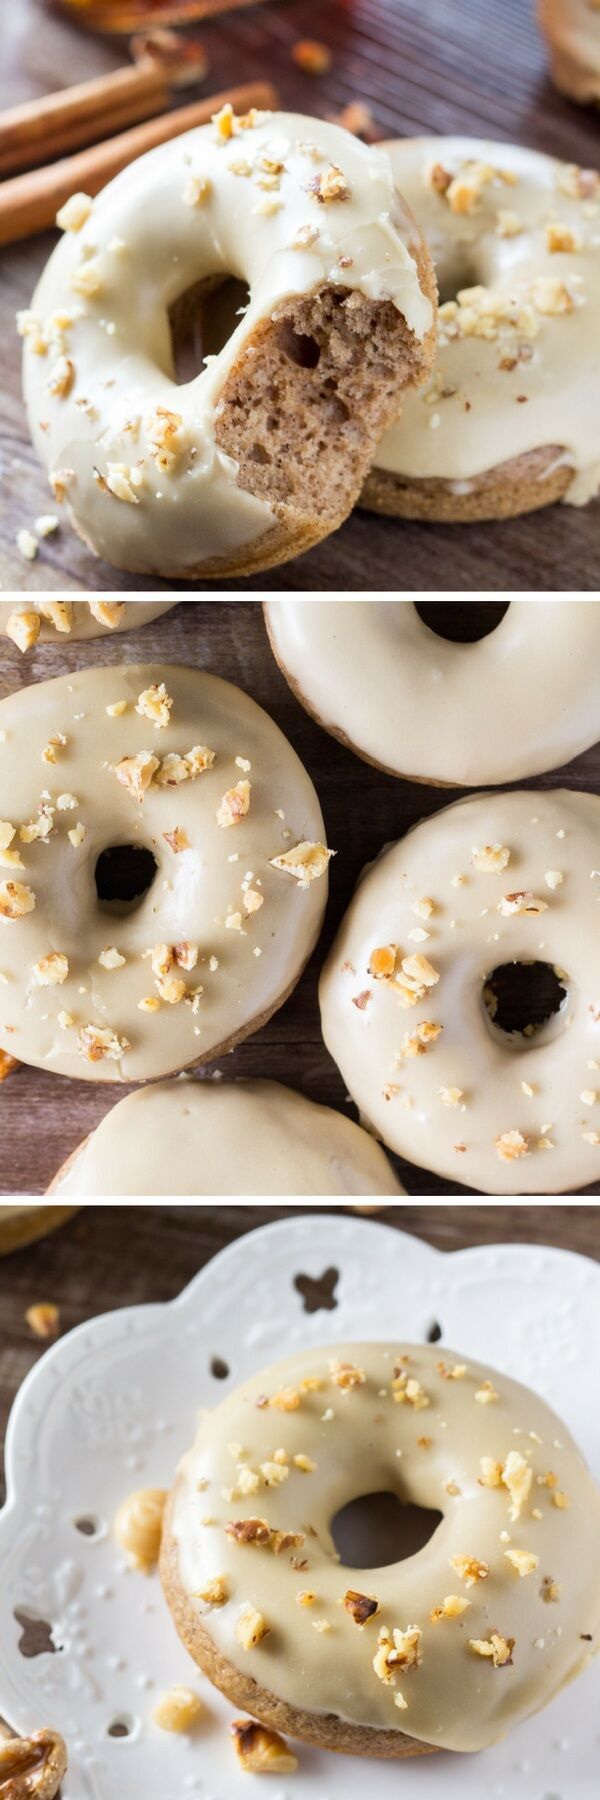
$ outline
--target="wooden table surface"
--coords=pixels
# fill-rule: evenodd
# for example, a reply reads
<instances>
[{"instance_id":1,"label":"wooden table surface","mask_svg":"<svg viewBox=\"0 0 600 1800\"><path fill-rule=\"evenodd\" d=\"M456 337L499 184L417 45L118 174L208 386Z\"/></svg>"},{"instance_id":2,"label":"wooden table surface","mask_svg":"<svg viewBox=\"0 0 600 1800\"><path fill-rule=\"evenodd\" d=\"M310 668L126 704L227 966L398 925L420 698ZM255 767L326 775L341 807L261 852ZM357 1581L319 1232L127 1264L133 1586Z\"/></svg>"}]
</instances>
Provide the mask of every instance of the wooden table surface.
<instances>
[{"instance_id":1,"label":"wooden table surface","mask_svg":"<svg viewBox=\"0 0 600 1800\"><path fill-rule=\"evenodd\" d=\"M261 1208L231 1205L224 1207L90 1207L45 1240L0 1261L0 1453L9 1409L19 1386L43 1349L25 1323L24 1313L33 1302L52 1301L59 1307L63 1332L102 1312L133 1304L171 1301L217 1251L257 1225L307 1210L301 1207L267 1206ZM381 1207L378 1216L383 1222L421 1237L443 1251L504 1241L549 1244L600 1259L600 1210L595 1207L491 1205L464 1207ZM0 1455L0 1503L4 1498Z\"/></svg>"},{"instance_id":2,"label":"wooden table surface","mask_svg":"<svg viewBox=\"0 0 600 1800\"><path fill-rule=\"evenodd\" d=\"M427 0L272 0L201 28L211 62L207 92L266 74L279 85L282 106L330 117L357 97L367 100L383 135L466 132L515 141L588 166L598 163L598 118L593 109L581 109L555 93L547 74L545 50L535 24L533 0ZM461 590L595 589L598 584L598 533L600 501L582 510L561 506L501 524L446 527L397 522L358 512L333 537L283 568L247 581L246 588ZM20 393L19 354L13 326L16 309L27 304L54 239L50 233L0 253L0 582L6 589L144 589L147 579L124 576L90 554L67 526L43 544L37 563L25 563L16 549L16 533L49 507L48 488L29 441ZM0 107L116 66L124 60L124 41L111 44L90 36L46 9L43 0L6 0L3 8ZM333 53L332 71L323 79L301 74L290 60L291 45L306 34L328 43Z\"/></svg>"},{"instance_id":3,"label":"wooden table surface","mask_svg":"<svg viewBox=\"0 0 600 1800\"><path fill-rule=\"evenodd\" d=\"M241 685L272 715L293 744L315 782L324 813L329 843L338 849L332 867L330 899L325 928L315 954L291 998L262 1031L248 1039L219 1064L227 1074L281 1079L314 1099L347 1111L346 1088L321 1039L316 984L325 953L363 865L375 856L385 842L402 835L415 822L447 805L459 793L401 781L372 769L322 731L302 710L283 679L269 648L259 602L218 601L186 601L143 631L81 645L42 645L32 657L23 658L9 641L0 639L0 696L28 683L99 662L172 661L205 668ZM46 1070L21 1068L0 1086L2 1136L1 1193L43 1193L58 1168L123 1093L123 1087L65 1079ZM519 785L542 788L567 784L593 791L600 791L600 746L594 747L568 767ZM470 1191L397 1160L401 1181L411 1195L460 1195ZM498 614L499 602L461 601L448 608L444 602L428 603L439 623L458 617L458 630L472 629L475 607ZM600 1194L600 1183L584 1191Z\"/></svg>"}]
</instances>

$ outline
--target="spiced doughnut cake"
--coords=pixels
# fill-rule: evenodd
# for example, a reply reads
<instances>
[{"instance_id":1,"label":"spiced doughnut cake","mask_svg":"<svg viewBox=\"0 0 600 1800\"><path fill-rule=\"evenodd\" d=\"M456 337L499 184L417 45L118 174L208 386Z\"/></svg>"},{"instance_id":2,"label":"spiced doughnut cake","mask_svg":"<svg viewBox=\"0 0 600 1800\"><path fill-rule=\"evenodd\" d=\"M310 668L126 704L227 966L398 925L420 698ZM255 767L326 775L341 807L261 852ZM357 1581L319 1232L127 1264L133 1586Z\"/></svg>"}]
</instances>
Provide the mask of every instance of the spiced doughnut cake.
<instances>
[{"instance_id":1,"label":"spiced doughnut cake","mask_svg":"<svg viewBox=\"0 0 600 1800\"><path fill-rule=\"evenodd\" d=\"M600 102L600 0L538 0L539 23L548 45L552 76L557 87L571 98L581 103Z\"/></svg>"},{"instance_id":2,"label":"spiced doughnut cake","mask_svg":"<svg viewBox=\"0 0 600 1800\"><path fill-rule=\"evenodd\" d=\"M80 671L21 690L0 702L0 1047L19 1060L83 1079L135 1081L158 1078L219 1054L265 1022L295 985L317 939L326 901L328 852L317 794L292 747L266 713L234 685L198 670L165 665L129 665Z\"/></svg>"},{"instance_id":3,"label":"spiced doughnut cake","mask_svg":"<svg viewBox=\"0 0 600 1800\"><path fill-rule=\"evenodd\" d=\"M237 575L272 566L304 550L337 527L353 506L385 425L397 415L406 385L424 379L433 355L435 284L427 248L396 187L390 158L337 126L299 115L255 112L238 119L227 105L213 122L157 148L122 172L94 201L76 194L57 217L64 233L18 326L24 338L24 386L31 433L55 496L66 501L72 524L90 547L120 568L173 578ZM231 338L192 380L178 384L170 319L198 288L217 285L233 275L249 287L249 303Z\"/></svg>"},{"instance_id":4,"label":"spiced doughnut cake","mask_svg":"<svg viewBox=\"0 0 600 1800\"><path fill-rule=\"evenodd\" d=\"M88 601L61 600L12 596L11 600L0 601L0 633L9 637L23 653L34 647L38 640L58 642L67 638L71 640L87 639L106 634L129 631L144 625L175 606L178 602L111 601L100 598Z\"/></svg>"},{"instance_id":5,"label":"spiced doughnut cake","mask_svg":"<svg viewBox=\"0 0 600 1800\"><path fill-rule=\"evenodd\" d=\"M596 602L512 600L502 622L483 640L466 644L441 640L419 616L414 601L327 601L283 598L263 603L272 651L298 700L317 721L366 760L405 778L445 785L501 784L563 764L600 738L600 700L597 669L600 656L600 608Z\"/></svg>"},{"instance_id":6,"label":"spiced doughnut cake","mask_svg":"<svg viewBox=\"0 0 600 1800\"><path fill-rule=\"evenodd\" d=\"M383 1151L370 1135L346 1117L273 1081L200 1082L184 1078L138 1089L115 1106L58 1173L49 1191L56 1196L92 1197L186 1195L270 1196L275 1195L346 1196L399 1195L403 1192Z\"/></svg>"},{"instance_id":7,"label":"spiced doughnut cake","mask_svg":"<svg viewBox=\"0 0 600 1800\"><path fill-rule=\"evenodd\" d=\"M193 1447L181 1463L167 1509L160 1562L164 1591L179 1634L194 1660L229 1699L268 1725L332 1750L390 1758L441 1750L477 1752L494 1743L520 1720L537 1711L588 1665L600 1642L600 1494L569 1432L543 1399L508 1376L438 1346L348 1342L326 1348L307 1347L246 1381L203 1417ZM427 1544L412 1555L398 1538L398 1561L381 1568L343 1567L337 1554L331 1523L349 1501L387 1491L442 1518Z\"/></svg>"},{"instance_id":8,"label":"spiced doughnut cake","mask_svg":"<svg viewBox=\"0 0 600 1800\"><path fill-rule=\"evenodd\" d=\"M405 517L456 522L505 518L559 501L581 506L598 494L600 475L600 174L521 147L462 137L402 140L388 145L396 180L409 201L429 243L441 295L437 352L431 377L418 393L407 393L399 420L387 430L364 488L360 503L374 510Z\"/></svg>"},{"instance_id":9,"label":"spiced doughnut cake","mask_svg":"<svg viewBox=\"0 0 600 1800\"><path fill-rule=\"evenodd\" d=\"M320 976L322 1036L362 1114L389 1147L412 1162L486 1193L516 1195L570 1192L600 1180L600 797L582 791L486 793L459 801L417 825L364 871ZM522 1028L508 1032L495 1022L497 972L519 965L522 994L531 993L539 963L558 978L557 1009L535 1029L526 1010Z\"/></svg>"}]
</instances>

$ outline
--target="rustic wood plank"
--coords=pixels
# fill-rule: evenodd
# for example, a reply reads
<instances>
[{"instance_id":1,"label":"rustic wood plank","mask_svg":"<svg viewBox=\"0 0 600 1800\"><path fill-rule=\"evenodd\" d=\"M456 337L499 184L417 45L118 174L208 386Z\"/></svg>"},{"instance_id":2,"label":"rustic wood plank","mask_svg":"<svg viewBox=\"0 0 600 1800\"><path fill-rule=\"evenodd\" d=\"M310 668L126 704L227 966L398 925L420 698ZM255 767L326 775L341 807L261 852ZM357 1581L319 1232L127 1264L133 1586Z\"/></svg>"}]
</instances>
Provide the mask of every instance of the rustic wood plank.
<instances>
[{"instance_id":1,"label":"rustic wood plank","mask_svg":"<svg viewBox=\"0 0 600 1800\"><path fill-rule=\"evenodd\" d=\"M0 1448L3 1442L9 1408L18 1388L44 1348L33 1339L23 1317L27 1306L48 1299L59 1305L63 1331L103 1312L130 1305L171 1300L220 1248L262 1223L307 1211L301 1207L267 1206L262 1208L232 1205L225 1207L180 1206L143 1208L90 1207L53 1236L0 1262ZM380 1208L381 1221L423 1238L440 1250L453 1251L472 1245L510 1241L549 1244L600 1259L600 1210L596 1207L572 1206L535 1207L491 1205ZM0 1469L0 1502L5 1497Z\"/></svg>"},{"instance_id":2,"label":"rustic wood plank","mask_svg":"<svg viewBox=\"0 0 600 1800\"><path fill-rule=\"evenodd\" d=\"M201 27L210 62L210 88L267 75L279 84L283 106L330 116L356 97L367 100L384 135L466 131L516 141L589 165L598 162L598 124L593 109L580 109L555 93L547 76L544 46L536 31L533 0L436 0L319 0L272 0ZM598 502L583 510L560 506L499 525L448 527L395 522L357 512L333 538L281 569L243 584L248 591L298 589L394 590L400 582L406 590L596 589L598 582ZM53 240L50 234L2 253L0 266L0 583L29 591L87 588L142 591L147 580L123 575L93 557L67 528L45 542L37 564L25 564L16 549L16 532L49 506L46 483L29 443L20 394L19 356L14 334L14 311L27 304ZM19 0L19 6L4 8L0 107L119 65L125 46L88 36L36 0ZM293 43L305 34L329 43L334 56L329 74L317 80L301 73L290 60ZM199 584L215 593L231 584Z\"/></svg>"},{"instance_id":3,"label":"rustic wood plank","mask_svg":"<svg viewBox=\"0 0 600 1800\"><path fill-rule=\"evenodd\" d=\"M324 933L310 964L292 997L261 1032L250 1038L220 1064L228 1075L262 1076L283 1080L315 1099L347 1110L346 1090L321 1038L317 997L318 972L361 869L389 839L401 836L412 824L449 803L458 793L397 780L371 769L325 733L303 712L284 681L269 649L260 606L256 601L233 603L222 599L213 601L183 601L176 610L136 634L79 645L41 645L32 656L23 657L7 639L0 639L0 693L80 667L143 660L177 661L207 669L239 684L268 710L292 742L315 782L323 809L330 843L339 850L332 866L331 895ZM117 1086L71 1081L42 1070L22 1069L0 1086L0 1119L2 1126L0 1193L43 1193L56 1170L124 1091ZM597 792L600 788L600 746L596 746L569 766L519 785L545 789L562 783ZM465 1195L469 1190L397 1160L400 1177L409 1193L417 1195ZM493 602L462 601L452 610L462 636L471 628L474 609L498 605ZM448 614L443 602L436 602L442 617ZM600 1194L600 1182L585 1192Z\"/></svg>"}]
</instances>

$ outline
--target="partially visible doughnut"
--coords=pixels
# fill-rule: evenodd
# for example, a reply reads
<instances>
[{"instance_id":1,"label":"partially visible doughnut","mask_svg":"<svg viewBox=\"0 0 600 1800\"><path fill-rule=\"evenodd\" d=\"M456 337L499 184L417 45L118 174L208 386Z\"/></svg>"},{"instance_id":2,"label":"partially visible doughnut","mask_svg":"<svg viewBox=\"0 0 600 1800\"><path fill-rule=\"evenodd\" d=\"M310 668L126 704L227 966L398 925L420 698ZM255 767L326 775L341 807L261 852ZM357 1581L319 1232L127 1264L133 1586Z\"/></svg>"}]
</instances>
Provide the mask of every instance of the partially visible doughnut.
<instances>
[{"instance_id":1,"label":"partially visible doughnut","mask_svg":"<svg viewBox=\"0 0 600 1800\"><path fill-rule=\"evenodd\" d=\"M0 633L8 636L24 652L34 647L38 640L58 642L82 639L139 628L175 606L177 602L112 601L99 597L90 601L12 596L11 600L0 602Z\"/></svg>"},{"instance_id":2,"label":"partially visible doughnut","mask_svg":"<svg viewBox=\"0 0 600 1800\"><path fill-rule=\"evenodd\" d=\"M563 764L600 738L599 660L600 656L600 607L597 602L511 600L508 611L494 631L478 642L464 644L441 640L419 617L414 601L329 601L280 598L263 604L272 651L299 701L322 725L368 761L406 778L446 785L478 785L508 782Z\"/></svg>"},{"instance_id":3,"label":"partially visible doughnut","mask_svg":"<svg viewBox=\"0 0 600 1800\"><path fill-rule=\"evenodd\" d=\"M80 671L21 690L0 702L0 1046L20 1061L96 1082L156 1079L221 1053L266 1021L292 990L316 942L326 902L328 859L321 813L314 787L291 746L270 717L236 686L199 670L166 665L128 665Z\"/></svg>"},{"instance_id":4,"label":"partially visible doughnut","mask_svg":"<svg viewBox=\"0 0 600 1800\"><path fill-rule=\"evenodd\" d=\"M384 435L360 501L373 510L410 518L456 522L504 518L543 507L558 500L582 506L599 492L600 470L600 174L521 147L462 137L403 140L388 145L397 182L413 209L429 243L441 296L437 353L432 375L419 392L406 394L400 419Z\"/></svg>"},{"instance_id":5,"label":"partially visible doughnut","mask_svg":"<svg viewBox=\"0 0 600 1800\"><path fill-rule=\"evenodd\" d=\"M359 1109L391 1150L440 1176L492 1194L568 1193L600 1179L600 796L583 792L556 790L479 795L458 802L415 826L363 873L321 974L320 999L323 1036ZM508 1032L496 1025L488 982L505 965L540 964L554 970L565 991L558 1009L536 1029Z\"/></svg>"},{"instance_id":6,"label":"partially visible doughnut","mask_svg":"<svg viewBox=\"0 0 600 1800\"><path fill-rule=\"evenodd\" d=\"M264 1723L333 1751L391 1758L442 1750L477 1752L496 1742L519 1721L543 1706L591 1662L600 1632L600 1494L568 1430L539 1396L507 1375L438 1345L346 1342L319 1349L307 1342L292 1355L246 1380L201 1419L194 1445L180 1465L164 1522L161 1563L163 1588L179 1634L194 1660L228 1698ZM392 1493L402 1503L430 1510L433 1536L414 1552L399 1517L397 1559L382 1567L343 1566L331 1529L337 1513L361 1496Z\"/></svg>"},{"instance_id":7,"label":"partially visible doughnut","mask_svg":"<svg viewBox=\"0 0 600 1800\"><path fill-rule=\"evenodd\" d=\"M600 0L538 0L539 23L548 45L553 80L560 90L579 103L600 102Z\"/></svg>"},{"instance_id":8,"label":"partially visible doughnut","mask_svg":"<svg viewBox=\"0 0 600 1800\"><path fill-rule=\"evenodd\" d=\"M65 231L18 326L25 340L24 383L31 433L56 498L66 500L71 521L88 546L120 568L173 578L237 575L271 566L309 547L338 526L353 506L385 425L398 414L404 387L426 375L433 354L435 283L424 241L395 187L390 158L337 126L300 115L252 113L238 120L227 106L212 123L160 146L128 167L92 202L80 194L58 215ZM171 322L173 310L232 275L249 286L249 303L231 338L194 378L178 385Z\"/></svg>"},{"instance_id":9,"label":"partially visible doughnut","mask_svg":"<svg viewBox=\"0 0 600 1800\"><path fill-rule=\"evenodd\" d=\"M49 1192L60 1197L161 1196L166 1193L191 1197L216 1195L399 1196L402 1192L384 1152L371 1136L347 1117L276 1082L257 1080L219 1082L182 1079L138 1089L117 1104L57 1174Z\"/></svg>"}]
</instances>

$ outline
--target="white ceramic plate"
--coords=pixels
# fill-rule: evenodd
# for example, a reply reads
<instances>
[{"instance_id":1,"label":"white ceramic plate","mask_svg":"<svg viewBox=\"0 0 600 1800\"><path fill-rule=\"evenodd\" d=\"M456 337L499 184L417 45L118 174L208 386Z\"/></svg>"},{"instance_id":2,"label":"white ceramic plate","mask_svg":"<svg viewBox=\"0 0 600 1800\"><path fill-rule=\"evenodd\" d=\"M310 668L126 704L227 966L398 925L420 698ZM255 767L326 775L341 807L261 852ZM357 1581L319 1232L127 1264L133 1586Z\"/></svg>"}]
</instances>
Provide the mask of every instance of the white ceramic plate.
<instances>
[{"instance_id":1,"label":"white ceramic plate","mask_svg":"<svg viewBox=\"0 0 600 1800\"><path fill-rule=\"evenodd\" d=\"M480 1358L533 1387L563 1414L600 1480L600 1266L575 1255L544 1248L501 1245L444 1256L405 1234L371 1221L312 1213L264 1227L241 1239L209 1263L175 1304L121 1310L79 1327L44 1355L18 1394L7 1435L8 1502L0 1519L0 1712L22 1733L46 1723L60 1730L68 1741L70 1760L63 1800L248 1800L257 1783L238 1768L228 1733L232 1710L195 1669L177 1639L155 1577L129 1571L109 1531L117 1506L132 1487L169 1484L178 1458L192 1440L197 1408L212 1405L245 1376L298 1347L356 1338L426 1340L435 1320L442 1329L441 1345ZM268 1800L364 1800L365 1791L379 1800L584 1800L598 1797L600 1756L600 1668L596 1665L537 1717L522 1724L494 1749L473 1757L442 1754L396 1765L339 1757L298 1746L299 1773L267 1783ZM198 1688L207 1704L207 1720L190 1736L165 1735L150 1720L157 1695L179 1680ZM294 1281L299 1273L318 1280L327 1269L338 1271L334 1309L308 1312ZM23 1656L18 1613L47 1621L57 1652ZM223 1379L212 1372L215 1357L230 1370ZM94 1521L94 1535L81 1535L80 1520ZM129 1735L109 1736L115 1723Z\"/></svg>"}]
</instances>

